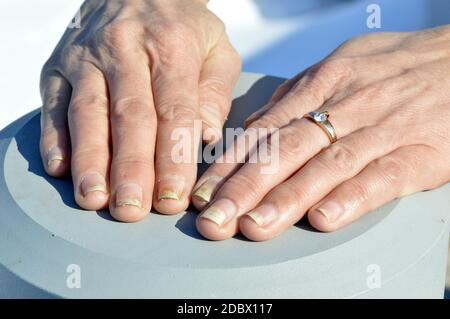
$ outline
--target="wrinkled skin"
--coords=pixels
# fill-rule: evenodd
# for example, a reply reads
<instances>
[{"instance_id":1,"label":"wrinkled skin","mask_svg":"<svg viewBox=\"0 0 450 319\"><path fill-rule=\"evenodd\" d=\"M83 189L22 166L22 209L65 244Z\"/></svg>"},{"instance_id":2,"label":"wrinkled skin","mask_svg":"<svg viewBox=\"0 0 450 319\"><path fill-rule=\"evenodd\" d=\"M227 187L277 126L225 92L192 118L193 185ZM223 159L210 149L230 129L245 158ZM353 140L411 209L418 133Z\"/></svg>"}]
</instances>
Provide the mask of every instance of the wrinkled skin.
<instances>
[{"instance_id":1,"label":"wrinkled skin","mask_svg":"<svg viewBox=\"0 0 450 319\"><path fill-rule=\"evenodd\" d=\"M204 0L86 0L81 9L81 28L72 28L67 30L43 69L41 80L41 90L43 102L40 149L44 166L48 174L59 178L71 170L76 202L85 209L94 210L109 207L113 217L121 221L137 221L146 216L152 206L161 213L170 214L184 211L189 204L191 191L196 179L196 161L180 164L170 162L170 152L175 142L169 137L174 128L183 128L198 139L191 142L191 151L196 157L199 140L203 137L204 142L213 142L220 138L222 126L230 107L231 91L240 73L240 58L229 42L222 22L208 10ZM203 126L195 129L194 120L202 120Z\"/></svg>"},{"instance_id":2,"label":"wrinkled skin","mask_svg":"<svg viewBox=\"0 0 450 319\"><path fill-rule=\"evenodd\" d=\"M257 128L278 128L280 169L270 174L261 174L262 163L215 163L198 181L193 198L194 205L204 211L197 220L197 227L205 237L215 240L226 239L240 232L249 239L259 241L273 238L301 219L306 214L312 226L321 231L333 231L351 223L366 213L396 198L442 185L450 180L450 26L410 33L379 33L367 35L350 40L321 62L283 84L263 110L255 113L247 120L248 132ZM318 125L302 117L306 113L315 110L328 111L339 140L331 145L326 135Z\"/></svg>"}]
</instances>

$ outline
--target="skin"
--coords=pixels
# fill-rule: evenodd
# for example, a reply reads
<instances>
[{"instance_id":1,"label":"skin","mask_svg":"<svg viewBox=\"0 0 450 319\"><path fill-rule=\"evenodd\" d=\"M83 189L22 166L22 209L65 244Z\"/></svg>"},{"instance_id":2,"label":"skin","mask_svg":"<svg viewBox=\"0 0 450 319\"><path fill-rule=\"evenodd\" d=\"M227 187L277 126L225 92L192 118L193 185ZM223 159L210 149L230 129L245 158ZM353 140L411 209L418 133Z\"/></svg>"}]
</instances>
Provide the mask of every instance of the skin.
<instances>
[{"instance_id":1,"label":"skin","mask_svg":"<svg viewBox=\"0 0 450 319\"><path fill-rule=\"evenodd\" d=\"M214 240L223 240L240 232L249 239L259 241L274 238L306 215L314 228L325 232L334 231L349 224L368 212L396 198L424 190L433 189L450 181L450 62L450 25L413 33L375 33L350 40L321 62L288 81L277 90L266 107L247 119L247 132L260 128L275 128L279 138L279 169L271 173L261 173L262 163L258 161L251 163L214 163L196 184L192 203L203 212L197 219L197 228L204 237ZM332 145L320 127L302 116L309 111L329 111L329 119L337 133L338 141ZM275 147L262 138L259 146L251 145L246 149L249 159L258 147Z\"/></svg>"},{"instance_id":2,"label":"skin","mask_svg":"<svg viewBox=\"0 0 450 319\"><path fill-rule=\"evenodd\" d=\"M222 22L208 10L204 0L87 0L81 8L81 28L68 29L42 70L41 84L42 106L40 151L45 169L50 176L61 177L72 171L75 201L83 208L93 211L109 207L113 217L120 221L131 222L144 218L152 207L161 213L172 214L184 211L190 202L190 194L196 178L196 160L178 165L169 159L174 143L170 134L177 128L182 128L197 138L192 141L189 150L195 160L199 141L213 142L220 138L222 126L230 107L231 91L240 73L240 58L229 42ZM196 120L204 125L194 126Z\"/></svg>"}]
</instances>

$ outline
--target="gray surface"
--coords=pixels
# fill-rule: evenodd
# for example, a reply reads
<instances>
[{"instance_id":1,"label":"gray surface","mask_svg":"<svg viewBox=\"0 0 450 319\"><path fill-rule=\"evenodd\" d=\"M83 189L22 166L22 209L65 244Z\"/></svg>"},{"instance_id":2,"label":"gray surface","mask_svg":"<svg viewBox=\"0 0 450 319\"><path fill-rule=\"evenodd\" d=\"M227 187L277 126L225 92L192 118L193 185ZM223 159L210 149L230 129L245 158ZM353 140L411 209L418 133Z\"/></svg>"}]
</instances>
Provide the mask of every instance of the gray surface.
<instances>
[{"instance_id":1,"label":"gray surface","mask_svg":"<svg viewBox=\"0 0 450 319\"><path fill-rule=\"evenodd\" d=\"M64 297L341 297L443 297L450 205L449 186L397 200L370 214L343 230L327 234L317 232L301 222L273 241L254 243L238 237L222 242L212 242L202 239L195 230L194 221L196 213L193 209L179 216L164 216L153 213L140 223L126 224L113 221L106 212L85 212L76 207L72 195L72 182L68 179L54 179L45 175L40 162L38 149L39 127L38 113L34 112L15 122L0 133L0 163L4 162L0 175L0 264L0 296L44 296L48 293ZM281 79L244 74L234 93L236 98L227 126L232 127L242 126L242 120L267 100ZM82 289L70 289L66 286L67 266L71 264L80 264ZM383 284L380 289L368 289L366 267L372 263L380 266Z\"/></svg>"}]
</instances>

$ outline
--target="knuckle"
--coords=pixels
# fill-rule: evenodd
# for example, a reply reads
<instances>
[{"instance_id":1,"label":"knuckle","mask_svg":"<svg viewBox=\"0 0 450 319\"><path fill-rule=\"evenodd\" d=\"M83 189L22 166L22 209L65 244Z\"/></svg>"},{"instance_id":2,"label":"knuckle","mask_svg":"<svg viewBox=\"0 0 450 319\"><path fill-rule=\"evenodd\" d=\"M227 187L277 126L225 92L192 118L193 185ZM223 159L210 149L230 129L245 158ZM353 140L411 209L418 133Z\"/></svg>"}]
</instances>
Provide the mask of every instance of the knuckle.
<instances>
[{"instance_id":1,"label":"knuckle","mask_svg":"<svg viewBox=\"0 0 450 319\"><path fill-rule=\"evenodd\" d=\"M370 191L368 186L358 181L350 180L346 186L346 190L344 190L344 194L348 194L349 197L352 202L356 202L356 204L362 203L368 201L370 197Z\"/></svg>"},{"instance_id":2,"label":"knuckle","mask_svg":"<svg viewBox=\"0 0 450 319\"><path fill-rule=\"evenodd\" d=\"M297 160L299 154L305 152L310 146L310 142L305 135L299 133L297 129L293 127L286 127L279 130L279 142L280 146L279 149L279 155L285 160Z\"/></svg>"},{"instance_id":3,"label":"knuckle","mask_svg":"<svg viewBox=\"0 0 450 319\"><path fill-rule=\"evenodd\" d=\"M53 73L56 68L57 68L58 64L56 61L56 60L53 55L45 62L42 68L40 73L41 85L44 84L49 75Z\"/></svg>"},{"instance_id":4,"label":"knuckle","mask_svg":"<svg viewBox=\"0 0 450 319\"><path fill-rule=\"evenodd\" d=\"M201 91L203 96L201 98L204 100L213 100L212 104L218 104L221 110L225 111L225 109L231 102L231 94L229 86L225 82L224 80L218 77L210 77L200 82L199 87Z\"/></svg>"},{"instance_id":5,"label":"knuckle","mask_svg":"<svg viewBox=\"0 0 450 319\"><path fill-rule=\"evenodd\" d=\"M130 28L132 25L125 22L119 22L117 21L107 25L102 28L98 29L99 30L95 33L96 37L96 40L103 42L106 41L114 46L116 45L118 46L122 45L128 41L130 34Z\"/></svg>"},{"instance_id":6,"label":"knuckle","mask_svg":"<svg viewBox=\"0 0 450 319\"><path fill-rule=\"evenodd\" d=\"M112 164L113 168L120 167L128 166L131 167L142 167L149 168L153 169L153 165L151 157L146 154L145 153L134 150L133 154L121 154L114 158Z\"/></svg>"},{"instance_id":7,"label":"knuckle","mask_svg":"<svg viewBox=\"0 0 450 319\"><path fill-rule=\"evenodd\" d=\"M250 128L262 128L275 129L280 127L281 126L279 118L273 114L269 114L267 113L262 116L253 122L249 127Z\"/></svg>"},{"instance_id":8,"label":"knuckle","mask_svg":"<svg viewBox=\"0 0 450 319\"><path fill-rule=\"evenodd\" d=\"M354 171L356 167L357 157L354 151L350 148L344 144L340 143L336 143L331 145L327 148L318 156L317 160L324 166L328 169L332 170L336 174L349 174Z\"/></svg>"},{"instance_id":9,"label":"knuckle","mask_svg":"<svg viewBox=\"0 0 450 319\"><path fill-rule=\"evenodd\" d=\"M274 92L271 98L272 101L276 101L280 99L288 90L290 86L290 82L289 81L285 81L285 82L279 85Z\"/></svg>"},{"instance_id":10,"label":"knuckle","mask_svg":"<svg viewBox=\"0 0 450 319\"><path fill-rule=\"evenodd\" d=\"M390 156L386 156L375 160L374 163L378 171L386 182L386 183L391 184L395 184L399 182L403 178L405 169L405 164L394 158Z\"/></svg>"},{"instance_id":11,"label":"knuckle","mask_svg":"<svg viewBox=\"0 0 450 319\"><path fill-rule=\"evenodd\" d=\"M236 174L229 179L226 183L221 191L219 196L223 196L228 197L235 200L236 204L241 205L246 204L243 202L251 202L259 199L261 195L259 190L265 189L262 181L256 177L252 177L245 174ZM242 196L242 189L245 189L245 197Z\"/></svg>"},{"instance_id":12,"label":"knuckle","mask_svg":"<svg viewBox=\"0 0 450 319\"><path fill-rule=\"evenodd\" d=\"M54 64L68 70L76 69L83 57L86 56L87 49L85 46L78 44L70 44L60 50L60 52L54 57L55 61Z\"/></svg>"},{"instance_id":13,"label":"knuckle","mask_svg":"<svg viewBox=\"0 0 450 319\"><path fill-rule=\"evenodd\" d=\"M166 45L177 48L187 43L193 34L191 28L184 23L173 21L165 24L164 27L164 32L159 34Z\"/></svg>"},{"instance_id":14,"label":"knuckle","mask_svg":"<svg viewBox=\"0 0 450 319\"><path fill-rule=\"evenodd\" d=\"M187 52L192 47L192 43L195 39L196 36L189 26L179 22L165 22L152 31L152 42L151 46L156 46L158 58L161 64L170 66L178 64L180 59L185 60L189 58Z\"/></svg>"},{"instance_id":15,"label":"knuckle","mask_svg":"<svg viewBox=\"0 0 450 319\"><path fill-rule=\"evenodd\" d=\"M287 201L286 206L301 207L302 203L306 202L307 198L308 197L306 193L299 188L296 184L289 180L284 183L280 185L276 188L276 192L274 195L276 196L276 193L278 193L280 197L283 196L283 198ZM286 194L290 194L287 197Z\"/></svg>"},{"instance_id":16,"label":"knuckle","mask_svg":"<svg viewBox=\"0 0 450 319\"><path fill-rule=\"evenodd\" d=\"M62 108L66 109L68 100L66 94L62 93L56 93L58 94L53 94L50 96L46 96L44 102L42 106L42 112L45 113L52 113L56 111L61 108Z\"/></svg>"},{"instance_id":17,"label":"knuckle","mask_svg":"<svg viewBox=\"0 0 450 319\"><path fill-rule=\"evenodd\" d=\"M178 123L182 123L191 124L197 116L196 110L192 107L183 103L179 102L172 103L160 103L157 108L158 121L167 122L175 121Z\"/></svg>"},{"instance_id":18,"label":"knuckle","mask_svg":"<svg viewBox=\"0 0 450 319\"><path fill-rule=\"evenodd\" d=\"M349 64L345 59L341 58L332 58L334 59L329 59L319 64L311 69L312 74L323 81L331 81L332 83L336 83L340 80L349 76L351 71Z\"/></svg>"},{"instance_id":19,"label":"knuckle","mask_svg":"<svg viewBox=\"0 0 450 319\"><path fill-rule=\"evenodd\" d=\"M242 57L241 56L236 49L232 48L231 49L231 55L230 59L232 62L232 64L236 66L236 69L240 71L242 67L243 63Z\"/></svg>"},{"instance_id":20,"label":"knuckle","mask_svg":"<svg viewBox=\"0 0 450 319\"><path fill-rule=\"evenodd\" d=\"M239 73L242 67L243 62L241 56L235 48L230 44L227 49L222 49L227 52L226 58L229 63L228 65L233 66L233 71L235 72L229 72L232 73Z\"/></svg>"},{"instance_id":21,"label":"knuckle","mask_svg":"<svg viewBox=\"0 0 450 319\"><path fill-rule=\"evenodd\" d=\"M89 40L93 42L88 45L94 49L97 53L101 51L101 48L106 48L106 51L111 54L115 53L116 54L122 52L128 52L133 45L137 41L136 39L140 33L139 25L127 20L122 20L120 21L116 21L105 26L95 31L93 37Z\"/></svg>"},{"instance_id":22,"label":"knuckle","mask_svg":"<svg viewBox=\"0 0 450 319\"><path fill-rule=\"evenodd\" d=\"M68 113L69 118L81 117L92 112L94 109L97 114L100 109L106 116L107 110L108 101L105 96L97 95L86 96L80 97L71 101L69 106Z\"/></svg>"},{"instance_id":23,"label":"knuckle","mask_svg":"<svg viewBox=\"0 0 450 319\"><path fill-rule=\"evenodd\" d=\"M108 159L109 157L109 151L108 147L104 144L99 143L97 144L84 145L81 147L75 147L72 152L72 159L74 163L76 163L87 160L98 159Z\"/></svg>"},{"instance_id":24,"label":"knuckle","mask_svg":"<svg viewBox=\"0 0 450 319\"><path fill-rule=\"evenodd\" d=\"M363 98L368 99L374 99L384 95L389 96L390 84L392 83L381 81L370 84L361 91Z\"/></svg>"},{"instance_id":25,"label":"knuckle","mask_svg":"<svg viewBox=\"0 0 450 319\"><path fill-rule=\"evenodd\" d=\"M217 33L220 34L224 34L226 30L226 26L224 22L218 16L214 14L208 14L209 20L210 25L212 26L214 30L217 30Z\"/></svg>"},{"instance_id":26,"label":"knuckle","mask_svg":"<svg viewBox=\"0 0 450 319\"><path fill-rule=\"evenodd\" d=\"M200 89L204 89L212 91L217 94L225 96L224 95L226 94L224 93L229 91L229 87L222 78L218 77L214 77L212 76L200 81L199 86Z\"/></svg>"},{"instance_id":27,"label":"knuckle","mask_svg":"<svg viewBox=\"0 0 450 319\"><path fill-rule=\"evenodd\" d=\"M327 92L336 86L343 86L343 83L347 83L352 76L352 71L349 62L342 58L335 58L326 60L319 64L314 66L308 70L306 72L305 76L299 81L298 81L294 87L296 92L301 86L306 91L315 104L319 105L323 104L328 97Z\"/></svg>"},{"instance_id":28,"label":"knuckle","mask_svg":"<svg viewBox=\"0 0 450 319\"><path fill-rule=\"evenodd\" d=\"M134 127L138 125L140 126L154 128L156 125L156 117L147 100L141 97L128 97L126 98L122 98L116 101L111 109L111 118L113 122L117 125L126 126L132 126Z\"/></svg>"}]
</instances>

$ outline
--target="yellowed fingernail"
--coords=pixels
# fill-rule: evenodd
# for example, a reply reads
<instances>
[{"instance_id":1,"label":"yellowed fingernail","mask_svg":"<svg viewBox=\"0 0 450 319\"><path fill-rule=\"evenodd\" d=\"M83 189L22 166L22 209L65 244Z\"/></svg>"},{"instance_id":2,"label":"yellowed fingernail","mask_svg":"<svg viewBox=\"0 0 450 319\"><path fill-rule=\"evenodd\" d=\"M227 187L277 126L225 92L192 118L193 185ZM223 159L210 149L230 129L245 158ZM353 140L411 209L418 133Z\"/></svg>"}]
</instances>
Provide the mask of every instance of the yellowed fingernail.
<instances>
[{"instance_id":1,"label":"yellowed fingernail","mask_svg":"<svg viewBox=\"0 0 450 319\"><path fill-rule=\"evenodd\" d=\"M88 187L86 188L84 194L96 191L104 192L104 193L106 192L106 188L105 185L93 185L95 186Z\"/></svg>"},{"instance_id":2,"label":"yellowed fingernail","mask_svg":"<svg viewBox=\"0 0 450 319\"><path fill-rule=\"evenodd\" d=\"M120 200L118 200L116 205L117 207L126 206L132 206L141 207L142 205L140 200L136 198L128 197L130 198L124 198Z\"/></svg>"},{"instance_id":3,"label":"yellowed fingernail","mask_svg":"<svg viewBox=\"0 0 450 319\"><path fill-rule=\"evenodd\" d=\"M83 195L84 196L85 196L89 193L98 191L101 192L105 193L107 192L106 187L105 177L101 174L97 172L90 172L83 176L81 180L81 188Z\"/></svg>"},{"instance_id":4,"label":"yellowed fingernail","mask_svg":"<svg viewBox=\"0 0 450 319\"><path fill-rule=\"evenodd\" d=\"M62 150L57 146L53 146L55 147L50 148L47 153L47 165L50 166L53 161L63 161L64 159L62 152Z\"/></svg>"},{"instance_id":5,"label":"yellowed fingernail","mask_svg":"<svg viewBox=\"0 0 450 319\"><path fill-rule=\"evenodd\" d=\"M232 200L225 198L221 198L216 201L199 216L201 217L210 220L218 225L219 227L227 223L233 219L237 215L237 210L236 206Z\"/></svg>"},{"instance_id":6,"label":"yellowed fingernail","mask_svg":"<svg viewBox=\"0 0 450 319\"><path fill-rule=\"evenodd\" d=\"M179 200L179 196L175 192L169 191L161 191L163 192L159 193L158 199L160 200L162 199L166 199Z\"/></svg>"},{"instance_id":7,"label":"yellowed fingernail","mask_svg":"<svg viewBox=\"0 0 450 319\"><path fill-rule=\"evenodd\" d=\"M184 190L185 184L184 177L180 176L173 175L169 175L164 177L158 181L158 200L180 200L182 196Z\"/></svg>"},{"instance_id":8,"label":"yellowed fingernail","mask_svg":"<svg viewBox=\"0 0 450 319\"><path fill-rule=\"evenodd\" d=\"M199 188L194 192L193 196L197 197L204 201L209 203L211 199L213 191L213 189L204 185Z\"/></svg>"},{"instance_id":9,"label":"yellowed fingernail","mask_svg":"<svg viewBox=\"0 0 450 319\"><path fill-rule=\"evenodd\" d=\"M139 185L132 183L122 185L117 189L116 194L116 207L127 206L133 206L141 208L142 206L142 189Z\"/></svg>"},{"instance_id":10,"label":"yellowed fingernail","mask_svg":"<svg viewBox=\"0 0 450 319\"><path fill-rule=\"evenodd\" d=\"M221 226L223 224L227 217L225 213L220 209L216 208L208 208L201 216L201 217L212 221L218 225L219 226Z\"/></svg>"},{"instance_id":11,"label":"yellowed fingernail","mask_svg":"<svg viewBox=\"0 0 450 319\"><path fill-rule=\"evenodd\" d=\"M263 227L261 226L266 226L271 223L278 218L278 212L276 208L272 205L270 204L263 204L252 211L246 214L246 216L249 216L258 226Z\"/></svg>"},{"instance_id":12,"label":"yellowed fingernail","mask_svg":"<svg viewBox=\"0 0 450 319\"><path fill-rule=\"evenodd\" d=\"M222 178L218 177L210 177L198 188L194 191L193 196L207 203L209 203L211 200Z\"/></svg>"}]
</instances>

